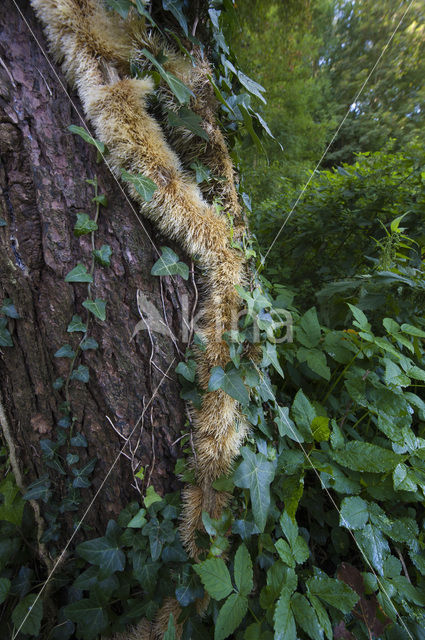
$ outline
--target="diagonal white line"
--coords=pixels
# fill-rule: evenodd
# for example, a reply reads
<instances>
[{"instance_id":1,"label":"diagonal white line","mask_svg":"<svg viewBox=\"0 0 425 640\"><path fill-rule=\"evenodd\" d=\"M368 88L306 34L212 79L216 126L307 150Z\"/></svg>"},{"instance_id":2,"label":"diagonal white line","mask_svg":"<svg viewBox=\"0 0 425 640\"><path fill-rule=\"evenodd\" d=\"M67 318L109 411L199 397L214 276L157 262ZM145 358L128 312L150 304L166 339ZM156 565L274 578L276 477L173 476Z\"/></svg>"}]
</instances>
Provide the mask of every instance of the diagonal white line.
<instances>
[{"instance_id":1,"label":"diagonal white line","mask_svg":"<svg viewBox=\"0 0 425 640\"><path fill-rule=\"evenodd\" d=\"M355 544L359 550L364 560L374 575L381 589L406 631L411 640L415 640L398 611L387 592L361 546L356 539L351 529L347 529L353 539ZM297 435L285 414L281 414L294 437L294 439L301 448L306 459L316 475L320 483L322 490L324 490L332 504L334 506L340 517L343 520L341 512L338 506L328 488L325 486L319 473L312 462L308 453L303 445L299 440ZM269 392L277 404L278 404L273 392L264 376L263 381ZM251 361L261 378L261 372L256 363L251 358Z\"/></svg>"},{"instance_id":2,"label":"diagonal white line","mask_svg":"<svg viewBox=\"0 0 425 640\"><path fill-rule=\"evenodd\" d=\"M344 117L340 123L332 138L303 188L297 198L294 204L284 220L280 228L261 261L261 266L264 264L270 252L288 221L291 217L295 209L302 198L310 183L314 176L317 172L322 162L336 138L340 130L347 118L351 110L351 105L357 101L381 60L392 41L414 1L415 0L411 0L408 6L378 58L361 87L351 102L349 107ZM258 268L256 274L258 273Z\"/></svg>"},{"instance_id":3,"label":"diagonal white line","mask_svg":"<svg viewBox=\"0 0 425 640\"><path fill-rule=\"evenodd\" d=\"M12 637L12 640L15 640L32 610L42 594L57 568L60 564L67 550L77 533L99 495L123 452L130 440L135 430L143 418L146 411L152 402L173 364L175 360L174 357L171 363L162 377L159 383L155 389L149 401L143 410L137 421L115 459L109 469L95 494L86 509L78 523L74 531L67 542L60 555L36 597L28 612L22 621L19 627Z\"/></svg>"}]
</instances>

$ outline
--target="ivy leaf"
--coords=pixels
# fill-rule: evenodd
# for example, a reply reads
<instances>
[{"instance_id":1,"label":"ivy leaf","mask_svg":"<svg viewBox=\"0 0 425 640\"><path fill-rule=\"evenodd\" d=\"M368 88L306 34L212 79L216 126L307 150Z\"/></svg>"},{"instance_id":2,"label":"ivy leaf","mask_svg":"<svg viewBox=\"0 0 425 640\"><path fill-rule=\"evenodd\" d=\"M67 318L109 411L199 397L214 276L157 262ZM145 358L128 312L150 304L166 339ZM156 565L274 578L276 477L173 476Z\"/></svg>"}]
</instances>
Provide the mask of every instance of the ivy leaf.
<instances>
[{"instance_id":1,"label":"ivy leaf","mask_svg":"<svg viewBox=\"0 0 425 640\"><path fill-rule=\"evenodd\" d=\"M274 640L296 640L296 629L295 620L290 607L291 590L285 584L280 593L280 595L276 605L273 618L274 622Z\"/></svg>"},{"instance_id":2,"label":"ivy leaf","mask_svg":"<svg viewBox=\"0 0 425 640\"><path fill-rule=\"evenodd\" d=\"M338 609L344 613L349 613L353 608L360 597L345 583L322 574L322 575L312 577L307 580L306 584L309 596L315 596Z\"/></svg>"},{"instance_id":3,"label":"ivy leaf","mask_svg":"<svg viewBox=\"0 0 425 640\"><path fill-rule=\"evenodd\" d=\"M146 514L146 510L142 507L138 512L130 521L127 525L128 528L141 528L145 525L147 521L145 516Z\"/></svg>"},{"instance_id":4,"label":"ivy leaf","mask_svg":"<svg viewBox=\"0 0 425 640\"><path fill-rule=\"evenodd\" d=\"M105 145L101 142L92 137L84 128L76 125L68 125L68 130L72 133L79 135L84 141L96 147L99 153L104 154L105 150Z\"/></svg>"},{"instance_id":5,"label":"ivy leaf","mask_svg":"<svg viewBox=\"0 0 425 640\"><path fill-rule=\"evenodd\" d=\"M24 500L37 500L42 499L46 504L50 498L51 494L50 488L51 482L48 476L44 475L34 482L29 485L23 497Z\"/></svg>"},{"instance_id":6,"label":"ivy leaf","mask_svg":"<svg viewBox=\"0 0 425 640\"><path fill-rule=\"evenodd\" d=\"M65 278L65 282L76 283L92 283L93 279L92 275L87 272L87 268L82 264L78 263L76 267L75 267L67 274Z\"/></svg>"},{"instance_id":7,"label":"ivy leaf","mask_svg":"<svg viewBox=\"0 0 425 640\"><path fill-rule=\"evenodd\" d=\"M5 318L0 318L0 347L14 347L10 332L7 328L7 319Z\"/></svg>"},{"instance_id":8,"label":"ivy leaf","mask_svg":"<svg viewBox=\"0 0 425 640\"><path fill-rule=\"evenodd\" d=\"M250 555L245 545L241 543L235 555L234 568L234 575L236 587L241 595L248 596L253 588L253 569Z\"/></svg>"},{"instance_id":9,"label":"ivy leaf","mask_svg":"<svg viewBox=\"0 0 425 640\"><path fill-rule=\"evenodd\" d=\"M272 462L268 461L266 457L260 453L256 454L247 447L243 447L241 451L243 459L234 474L234 482L236 486L250 490L250 494L254 519L261 532L264 531L270 502L270 485L275 475L275 468Z\"/></svg>"},{"instance_id":10,"label":"ivy leaf","mask_svg":"<svg viewBox=\"0 0 425 640\"><path fill-rule=\"evenodd\" d=\"M102 245L100 249L93 250L92 253L96 262L101 265L106 267L110 267L110 261L112 253L112 248L108 245Z\"/></svg>"},{"instance_id":11,"label":"ivy leaf","mask_svg":"<svg viewBox=\"0 0 425 640\"><path fill-rule=\"evenodd\" d=\"M161 76L169 86L171 90L182 105L187 104L194 94L187 86L171 73L167 72L149 51L144 47L141 52L157 69Z\"/></svg>"},{"instance_id":12,"label":"ivy leaf","mask_svg":"<svg viewBox=\"0 0 425 640\"><path fill-rule=\"evenodd\" d=\"M165 520L160 523L157 518L152 518L144 527L142 531L143 535L148 535L149 537L151 556L153 561L157 561L160 556L164 543L170 543L174 541L175 533L171 521Z\"/></svg>"},{"instance_id":13,"label":"ivy leaf","mask_svg":"<svg viewBox=\"0 0 425 640\"><path fill-rule=\"evenodd\" d=\"M343 466L356 471L365 471L375 473L390 471L394 469L401 460L401 456L397 455L392 451L369 443L356 441L352 441L347 443L344 449L329 452L330 456L337 462Z\"/></svg>"},{"instance_id":14,"label":"ivy leaf","mask_svg":"<svg viewBox=\"0 0 425 640\"><path fill-rule=\"evenodd\" d=\"M0 228L3 227L7 226L7 222L2 218L0 218Z\"/></svg>"},{"instance_id":15,"label":"ivy leaf","mask_svg":"<svg viewBox=\"0 0 425 640\"><path fill-rule=\"evenodd\" d=\"M94 350L98 349L99 345L97 341L93 338L89 337L86 337L80 344L80 348L84 351L90 350Z\"/></svg>"},{"instance_id":16,"label":"ivy leaf","mask_svg":"<svg viewBox=\"0 0 425 640\"><path fill-rule=\"evenodd\" d=\"M105 537L100 537L80 543L76 548L77 554L92 564L100 567L102 571L103 577L111 575L117 571L124 571L126 561L124 552L119 548L117 543L109 538Z\"/></svg>"},{"instance_id":17,"label":"ivy leaf","mask_svg":"<svg viewBox=\"0 0 425 640\"><path fill-rule=\"evenodd\" d=\"M104 607L100 605L98 601L91 597L89 598L83 598L64 607L64 613L68 618L77 623L78 632L80 637L84 637L85 640L95 640L98 636L108 625L108 616Z\"/></svg>"},{"instance_id":18,"label":"ivy leaf","mask_svg":"<svg viewBox=\"0 0 425 640\"><path fill-rule=\"evenodd\" d=\"M14 609L11 617L15 628L19 628L22 633L39 637L40 628L43 615L43 604L41 598L37 598L37 594L29 594L23 598Z\"/></svg>"},{"instance_id":19,"label":"ivy leaf","mask_svg":"<svg viewBox=\"0 0 425 640\"><path fill-rule=\"evenodd\" d=\"M75 353L72 348L69 344L65 344L55 352L54 357L59 358L74 358L75 354Z\"/></svg>"},{"instance_id":20,"label":"ivy leaf","mask_svg":"<svg viewBox=\"0 0 425 640\"><path fill-rule=\"evenodd\" d=\"M202 118L186 107L181 107L177 113L169 110L167 118L168 120L168 124L173 127L182 127L191 131L196 135L209 142L209 137L205 130L200 125Z\"/></svg>"},{"instance_id":21,"label":"ivy leaf","mask_svg":"<svg viewBox=\"0 0 425 640\"><path fill-rule=\"evenodd\" d=\"M81 332L85 333L87 330L87 326L83 322L81 316L77 315L73 315L72 319L67 328L67 332L71 333L72 332Z\"/></svg>"},{"instance_id":22,"label":"ivy leaf","mask_svg":"<svg viewBox=\"0 0 425 640\"><path fill-rule=\"evenodd\" d=\"M220 610L216 621L214 633L214 640L223 640L233 633L241 623L246 613L248 606L248 601L246 597L239 594L232 593L228 598Z\"/></svg>"},{"instance_id":23,"label":"ivy leaf","mask_svg":"<svg viewBox=\"0 0 425 640\"><path fill-rule=\"evenodd\" d=\"M73 370L70 376L71 381L72 380L76 380L84 383L88 383L90 376L88 367L84 365L79 365L77 369Z\"/></svg>"},{"instance_id":24,"label":"ivy leaf","mask_svg":"<svg viewBox=\"0 0 425 640\"><path fill-rule=\"evenodd\" d=\"M157 186L151 179L147 177L142 174L132 174L122 169L121 176L124 181L128 182L133 185L138 194L147 202L151 201L156 190Z\"/></svg>"},{"instance_id":25,"label":"ivy leaf","mask_svg":"<svg viewBox=\"0 0 425 640\"><path fill-rule=\"evenodd\" d=\"M233 588L229 572L222 558L211 558L193 566L193 568L200 578L206 590L210 596L216 600L220 600L226 597L232 592Z\"/></svg>"},{"instance_id":26,"label":"ivy leaf","mask_svg":"<svg viewBox=\"0 0 425 640\"><path fill-rule=\"evenodd\" d=\"M187 280L189 276L189 269L187 265L179 260L179 258L175 252L168 247L161 247L162 255L153 266L151 270L151 274L156 276L175 275L175 274L180 275L183 279Z\"/></svg>"},{"instance_id":27,"label":"ivy leaf","mask_svg":"<svg viewBox=\"0 0 425 640\"><path fill-rule=\"evenodd\" d=\"M7 578L0 578L0 604L2 604L6 599L9 593L11 584L10 580Z\"/></svg>"},{"instance_id":28,"label":"ivy leaf","mask_svg":"<svg viewBox=\"0 0 425 640\"><path fill-rule=\"evenodd\" d=\"M17 311L15 306L10 298L4 298L2 306L0 310L3 314L10 318L17 319L21 318L20 317L19 313Z\"/></svg>"},{"instance_id":29,"label":"ivy leaf","mask_svg":"<svg viewBox=\"0 0 425 640\"><path fill-rule=\"evenodd\" d=\"M73 233L77 237L92 233L98 229L97 223L93 220L85 213L77 213L77 221L74 227Z\"/></svg>"},{"instance_id":30,"label":"ivy leaf","mask_svg":"<svg viewBox=\"0 0 425 640\"><path fill-rule=\"evenodd\" d=\"M88 444L86 439L84 435L80 433L77 434L77 435L71 438L71 445L75 447L80 447L87 448Z\"/></svg>"},{"instance_id":31,"label":"ivy leaf","mask_svg":"<svg viewBox=\"0 0 425 640\"><path fill-rule=\"evenodd\" d=\"M229 395L235 399L243 405L249 404L249 395L241 377L241 373L235 368L229 368L229 370L225 371L220 366L212 367L208 387L208 391L214 391L221 388Z\"/></svg>"},{"instance_id":32,"label":"ivy leaf","mask_svg":"<svg viewBox=\"0 0 425 640\"><path fill-rule=\"evenodd\" d=\"M106 302L100 299L96 298L95 300L86 299L82 304L83 308L84 307L94 315L102 321L105 321L106 317Z\"/></svg>"},{"instance_id":33,"label":"ivy leaf","mask_svg":"<svg viewBox=\"0 0 425 640\"><path fill-rule=\"evenodd\" d=\"M362 529L366 524L369 518L368 505L362 498L356 496L354 497L347 497L342 501L340 515L340 525L352 529Z\"/></svg>"},{"instance_id":34,"label":"ivy leaf","mask_svg":"<svg viewBox=\"0 0 425 640\"><path fill-rule=\"evenodd\" d=\"M88 477L93 471L97 462L97 458L93 458L80 469L73 468L72 472L75 477L73 481L73 487L78 488L88 488L91 483L88 479Z\"/></svg>"},{"instance_id":35,"label":"ivy leaf","mask_svg":"<svg viewBox=\"0 0 425 640\"><path fill-rule=\"evenodd\" d=\"M180 374L186 379L191 382L195 382L196 372L196 362L193 360L189 360L186 362L181 362L177 365L176 369L176 373Z\"/></svg>"},{"instance_id":36,"label":"ivy leaf","mask_svg":"<svg viewBox=\"0 0 425 640\"><path fill-rule=\"evenodd\" d=\"M209 182L211 178L211 171L207 167L197 160L191 164L190 167L195 173L195 178L197 183L199 184L203 182Z\"/></svg>"},{"instance_id":37,"label":"ivy leaf","mask_svg":"<svg viewBox=\"0 0 425 640\"><path fill-rule=\"evenodd\" d=\"M162 499L160 495L156 493L155 488L151 485L146 489L146 494L144 498L144 503L146 508L148 509L154 503L162 501Z\"/></svg>"}]
</instances>

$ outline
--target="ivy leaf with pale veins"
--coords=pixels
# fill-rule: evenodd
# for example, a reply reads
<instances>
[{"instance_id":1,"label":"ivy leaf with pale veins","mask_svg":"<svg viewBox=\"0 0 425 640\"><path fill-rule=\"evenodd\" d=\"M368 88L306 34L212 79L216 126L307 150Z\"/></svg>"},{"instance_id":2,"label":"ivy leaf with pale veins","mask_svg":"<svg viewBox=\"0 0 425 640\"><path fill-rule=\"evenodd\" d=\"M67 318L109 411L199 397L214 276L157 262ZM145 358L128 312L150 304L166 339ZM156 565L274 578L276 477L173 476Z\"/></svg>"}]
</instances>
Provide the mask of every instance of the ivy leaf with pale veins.
<instances>
[{"instance_id":1,"label":"ivy leaf with pale veins","mask_svg":"<svg viewBox=\"0 0 425 640\"><path fill-rule=\"evenodd\" d=\"M19 628L22 633L34 636L39 637L40 628L43 615L43 606L42 599L38 598L36 594L28 594L17 604L12 613L12 621L16 628Z\"/></svg>"},{"instance_id":2,"label":"ivy leaf with pale veins","mask_svg":"<svg viewBox=\"0 0 425 640\"><path fill-rule=\"evenodd\" d=\"M106 320L106 302L100 299L96 298L95 300L86 299L82 304L83 308L84 307L88 310L94 315L102 321Z\"/></svg>"},{"instance_id":3,"label":"ivy leaf with pale veins","mask_svg":"<svg viewBox=\"0 0 425 640\"><path fill-rule=\"evenodd\" d=\"M221 366L212 367L208 387L208 391L214 391L220 388L243 405L249 404L249 395L242 379L241 374L236 368L231 367L225 372Z\"/></svg>"},{"instance_id":4,"label":"ivy leaf with pale veins","mask_svg":"<svg viewBox=\"0 0 425 640\"><path fill-rule=\"evenodd\" d=\"M241 451L243 459L234 474L234 482L236 486L249 489L251 500L254 519L261 532L264 531L270 502L270 485L275 475L275 466L261 453L256 454L247 447L243 447Z\"/></svg>"},{"instance_id":5,"label":"ivy leaf with pale veins","mask_svg":"<svg viewBox=\"0 0 425 640\"><path fill-rule=\"evenodd\" d=\"M112 253L112 248L108 245L102 245L100 249L93 250L92 253L96 262L103 266L108 267L110 266L110 261Z\"/></svg>"},{"instance_id":6,"label":"ivy leaf with pale veins","mask_svg":"<svg viewBox=\"0 0 425 640\"><path fill-rule=\"evenodd\" d=\"M93 279L92 274L88 273L87 269L84 265L80 263L75 267L67 274L65 278L65 282L74 283L92 283Z\"/></svg>"},{"instance_id":7,"label":"ivy leaf with pale veins","mask_svg":"<svg viewBox=\"0 0 425 640\"><path fill-rule=\"evenodd\" d=\"M96 222L92 219L85 213L77 213L77 221L74 227L73 233L77 237L89 234L97 230L98 226Z\"/></svg>"},{"instance_id":8,"label":"ivy leaf with pale veins","mask_svg":"<svg viewBox=\"0 0 425 640\"><path fill-rule=\"evenodd\" d=\"M73 621L77 623L77 627L79 634L87 640L95 640L98 636L108 625L108 618L107 613L103 606L91 596L90 598L83 598L64 607L64 614Z\"/></svg>"},{"instance_id":9,"label":"ivy leaf with pale veins","mask_svg":"<svg viewBox=\"0 0 425 640\"><path fill-rule=\"evenodd\" d=\"M179 261L179 258L175 252L169 247L161 247L162 255L153 266L151 270L151 274L157 276L176 275L180 275L183 279L187 280L189 276L189 267L183 262Z\"/></svg>"},{"instance_id":10,"label":"ivy leaf with pale veins","mask_svg":"<svg viewBox=\"0 0 425 640\"><path fill-rule=\"evenodd\" d=\"M140 173L138 174L132 174L123 169L121 173L121 176L123 180L133 185L138 194L147 202L151 202L153 195L157 188L157 185L149 178Z\"/></svg>"}]
</instances>

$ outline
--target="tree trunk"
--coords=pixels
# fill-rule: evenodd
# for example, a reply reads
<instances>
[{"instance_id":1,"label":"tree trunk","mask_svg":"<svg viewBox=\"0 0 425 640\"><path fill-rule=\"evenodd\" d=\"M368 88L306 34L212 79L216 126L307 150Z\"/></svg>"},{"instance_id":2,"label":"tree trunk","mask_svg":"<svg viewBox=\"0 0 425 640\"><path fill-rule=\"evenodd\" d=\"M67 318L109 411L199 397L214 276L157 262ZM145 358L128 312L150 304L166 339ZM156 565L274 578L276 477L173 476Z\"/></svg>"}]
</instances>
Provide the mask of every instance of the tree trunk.
<instances>
[{"instance_id":1,"label":"tree trunk","mask_svg":"<svg viewBox=\"0 0 425 640\"><path fill-rule=\"evenodd\" d=\"M94 528L93 535L102 534L107 520L116 515L125 504L139 495L133 485L138 482L139 491L151 482L160 493L178 488L173 469L179 447L174 444L185 422L185 410L174 371L180 357L174 340L164 334L141 330L131 339L139 318L136 293L140 289L166 319L178 341L182 339L182 309L193 307L194 291L179 276L159 278L149 275L158 253L154 245L171 244L160 240L146 220L138 220L135 210L104 162L96 164L96 149L66 130L71 123L82 125L77 110L82 113L77 95L68 88L59 67L46 58L47 47L41 28L27 2L19 2L25 21L11 0L4 0L0 6L0 186L0 216L8 225L0 227L0 301L11 297L20 317L7 319L14 346L1 348L0 394L13 442L26 486L47 472L39 440L54 439L58 421L64 416L59 407L66 401L65 387L56 391L52 384L59 376L66 380L72 360L53 356L62 345L77 346L82 334L66 332L74 313L86 321L89 314L81 304L87 296L87 285L65 283L65 275L79 263L91 269L91 235L73 236L77 212L85 212L94 218L93 187L85 179L98 177L100 193L107 195L108 208L101 208L95 239L96 249L108 244L112 249L111 267L95 267L91 296L107 301L104 323L92 316L89 333L99 344L99 349L82 352L74 368L85 364L91 375L87 384L72 379L69 386L69 398L74 421L73 434L82 433L87 440L88 448L72 447L67 451L81 455L81 463L97 457L92 486L81 491L85 505L96 492L132 429L138 424L125 452L118 461L89 514L87 523ZM57 494L63 493L64 482L62 474L48 468ZM141 465L145 468L145 480L135 480L132 472ZM72 529L70 521L61 533L68 536Z\"/></svg>"}]
</instances>

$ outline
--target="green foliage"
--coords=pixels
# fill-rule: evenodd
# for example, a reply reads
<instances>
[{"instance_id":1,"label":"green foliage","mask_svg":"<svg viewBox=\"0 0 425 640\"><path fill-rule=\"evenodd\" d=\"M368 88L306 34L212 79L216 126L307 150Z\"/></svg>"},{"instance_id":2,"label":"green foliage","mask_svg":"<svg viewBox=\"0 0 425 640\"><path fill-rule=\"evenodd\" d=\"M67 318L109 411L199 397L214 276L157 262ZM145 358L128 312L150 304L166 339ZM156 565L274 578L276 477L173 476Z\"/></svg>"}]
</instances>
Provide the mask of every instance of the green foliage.
<instances>
[{"instance_id":1,"label":"green foliage","mask_svg":"<svg viewBox=\"0 0 425 640\"><path fill-rule=\"evenodd\" d=\"M183 262L179 261L179 258L175 252L169 247L161 247L162 255L153 266L151 270L151 274L156 276L173 275L180 275L183 279L187 280L189 276L189 267Z\"/></svg>"}]
</instances>

